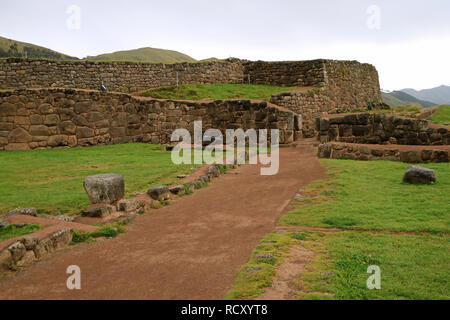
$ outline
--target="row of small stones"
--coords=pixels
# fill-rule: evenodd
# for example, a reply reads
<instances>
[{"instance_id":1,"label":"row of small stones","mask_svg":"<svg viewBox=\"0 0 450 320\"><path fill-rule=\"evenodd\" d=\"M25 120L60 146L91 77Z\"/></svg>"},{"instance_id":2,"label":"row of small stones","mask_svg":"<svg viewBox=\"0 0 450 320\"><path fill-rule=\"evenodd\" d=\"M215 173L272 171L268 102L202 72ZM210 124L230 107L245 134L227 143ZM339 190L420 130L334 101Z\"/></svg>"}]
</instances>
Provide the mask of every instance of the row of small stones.
<instances>
[{"instance_id":1,"label":"row of small stones","mask_svg":"<svg viewBox=\"0 0 450 320\"><path fill-rule=\"evenodd\" d=\"M2 251L0 251L0 271L14 270L19 267L29 264L38 260L50 253L71 243L73 235L73 229L64 229L54 233L48 237L40 240L36 237L31 236L27 236L18 240ZM184 194L186 189L184 185L178 185L170 188L166 186L155 186L150 188L147 193L155 200L162 201L169 199L169 194L178 195ZM148 200L138 201L135 199L124 200L118 203L118 211L132 212L141 209L145 211L151 208L158 208L152 201ZM205 176L201 176L197 181L187 183L186 186L191 192L202 187L214 177L219 177L220 171L219 166L215 165L208 168ZM103 216L108 215L113 211L113 207L109 206L96 208L83 212L84 215L91 216ZM33 208L24 208L11 211L6 216L21 214L36 216L36 210ZM7 221L3 221L1 227L8 225ZM126 219L132 218L127 215ZM184 176L179 176L179 178L184 178ZM234 169L234 166L229 167Z\"/></svg>"},{"instance_id":2,"label":"row of small stones","mask_svg":"<svg viewBox=\"0 0 450 320\"><path fill-rule=\"evenodd\" d=\"M206 175L202 176L195 181L184 184L177 185L169 188L168 186L153 186L148 189L147 193L153 200L148 200L144 199L140 200L134 199L127 199L119 200L115 206L105 204L104 206L100 206L80 212L82 216L95 217L106 217L110 215L116 210L121 212L132 213L136 212L141 213L145 212L151 209L156 209L160 208L162 204L169 200L171 195L176 196L181 196L187 192L192 193L196 189L200 189L206 184L212 180L210 179L219 177L220 173L220 169L216 164L207 169ZM180 178L185 178L184 174L177 177ZM126 217L123 219L135 218L134 217ZM134 193L135 196L140 194L138 193ZM229 168L234 168L234 166L229 166Z\"/></svg>"},{"instance_id":3,"label":"row of small stones","mask_svg":"<svg viewBox=\"0 0 450 320\"><path fill-rule=\"evenodd\" d=\"M18 240L2 251L0 251L0 271L16 270L16 268L26 265L41 259L42 258L56 250L65 247L71 243L73 235L73 229L62 229L41 240L33 236L27 236Z\"/></svg>"}]
</instances>

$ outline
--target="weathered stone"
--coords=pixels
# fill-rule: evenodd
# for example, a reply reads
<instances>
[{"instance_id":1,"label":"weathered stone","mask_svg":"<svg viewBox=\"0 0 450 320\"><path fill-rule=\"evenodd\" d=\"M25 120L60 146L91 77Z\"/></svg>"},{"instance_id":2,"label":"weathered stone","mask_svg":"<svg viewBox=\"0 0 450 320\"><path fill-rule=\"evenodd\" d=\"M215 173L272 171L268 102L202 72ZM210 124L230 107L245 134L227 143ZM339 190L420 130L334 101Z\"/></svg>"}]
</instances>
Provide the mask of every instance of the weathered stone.
<instances>
[{"instance_id":1,"label":"weathered stone","mask_svg":"<svg viewBox=\"0 0 450 320\"><path fill-rule=\"evenodd\" d=\"M10 269L13 264L13 259L11 253L8 249L6 249L1 251L0 252L0 271L6 271Z\"/></svg>"},{"instance_id":2,"label":"weathered stone","mask_svg":"<svg viewBox=\"0 0 450 320\"><path fill-rule=\"evenodd\" d=\"M9 222L6 220L2 220L4 221L0 221L0 229L9 225Z\"/></svg>"},{"instance_id":3,"label":"weathered stone","mask_svg":"<svg viewBox=\"0 0 450 320\"><path fill-rule=\"evenodd\" d=\"M218 166L217 165L213 165L209 167L208 168L206 172L206 174L210 177L219 177L220 173L220 170Z\"/></svg>"},{"instance_id":4,"label":"weathered stone","mask_svg":"<svg viewBox=\"0 0 450 320\"><path fill-rule=\"evenodd\" d=\"M169 199L170 195L169 194L169 188L166 186L154 186L150 188L149 188L147 192L147 194L151 196L154 200L165 200Z\"/></svg>"},{"instance_id":5,"label":"weathered stone","mask_svg":"<svg viewBox=\"0 0 450 320\"><path fill-rule=\"evenodd\" d=\"M16 215L24 215L37 216L37 212L35 208L18 208L20 209L15 209L8 212L5 217L8 217Z\"/></svg>"},{"instance_id":6,"label":"weathered stone","mask_svg":"<svg viewBox=\"0 0 450 320\"><path fill-rule=\"evenodd\" d=\"M94 204L103 203L110 204L124 197L124 180L122 175L116 174L99 174L96 175L85 177L84 182L84 188L88 196L91 203Z\"/></svg>"},{"instance_id":7,"label":"weathered stone","mask_svg":"<svg viewBox=\"0 0 450 320\"><path fill-rule=\"evenodd\" d=\"M90 128L86 127L77 127L76 130L76 135L78 139L85 138L95 137L94 136L94 130Z\"/></svg>"},{"instance_id":8,"label":"weathered stone","mask_svg":"<svg viewBox=\"0 0 450 320\"><path fill-rule=\"evenodd\" d=\"M34 251L37 258L42 258L44 257L53 251L54 251L55 248L54 248L52 240L50 238L46 238L39 241Z\"/></svg>"},{"instance_id":9,"label":"weathered stone","mask_svg":"<svg viewBox=\"0 0 450 320\"><path fill-rule=\"evenodd\" d=\"M0 115L1 117L6 116L12 116L16 114L16 107L12 104L7 102L3 102L5 103L0 104Z\"/></svg>"},{"instance_id":10,"label":"weathered stone","mask_svg":"<svg viewBox=\"0 0 450 320\"><path fill-rule=\"evenodd\" d=\"M39 241L37 237L30 236L26 236L28 237L25 237L20 240L23 245L25 246L26 250L34 250L36 247Z\"/></svg>"},{"instance_id":11,"label":"weathered stone","mask_svg":"<svg viewBox=\"0 0 450 320\"><path fill-rule=\"evenodd\" d=\"M66 229L60 230L51 235L50 238L53 244L53 247L56 249L64 247L70 244L72 240L73 236L73 229Z\"/></svg>"},{"instance_id":12,"label":"weathered stone","mask_svg":"<svg viewBox=\"0 0 450 320\"><path fill-rule=\"evenodd\" d=\"M91 217L103 218L109 216L113 213L113 208L112 206L104 205L106 206L102 206L96 207L83 211L82 215L84 216Z\"/></svg>"},{"instance_id":13,"label":"weathered stone","mask_svg":"<svg viewBox=\"0 0 450 320\"><path fill-rule=\"evenodd\" d=\"M120 200L118 204L118 210L120 211L131 212L135 211L139 208L139 204L137 200L135 199L127 199L125 200Z\"/></svg>"},{"instance_id":14,"label":"weathered stone","mask_svg":"<svg viewBox=\"0 0 450 320\"><path fill-rule=\"evenodd\" d=\"M169 187L169 191L173 194L177 195L181 195L185 193L185 189L184 185L177 185L175 186L174 186L170 188Z\"/></svg>"},{"instance_id":15,"label":"weathered stone","mask_svg":"<svg viewBox=\"0 0 450 320\"><path fill-rule=\"evenodd\" d=\"M434 171L430 169L419 166L409 166L406 171L403 178L403 182L414 184L430 184L435 182L436 180Z\"/></svg>"},{"instance_id":16,"label":"weathered stone","mask_svg":"<svg viewBox=\"0 0 450 320\"><path fill-rule=\"evenodd\" d=\"M74 111L79 114L82 113L86 113L90 111L91 105L92 104L91 101L84 101L82 102L78 102L74 104Z\"/></svg>"},{"instance_id":17,"label":"weathered stone","mask_svg":"<svg viewBox=\"0 0 450 320\"><path fill-rule=\"evenodd\" d=\"M417 163L422 162L421 153L420 151L403 151L401 152L400 153L400 159L402 162L413 163Z\"/></svg>"},{"instance_id":18,"label":"weathered stone","mask_svg":"<svg viewBox=\"0 0 450 320\"><path fill-rule=\"evenodd\" d=\"M26 249L25 247L19 240L8 247L9 252L10 251L13 262L14 263L16 263L25 255Z\"/></svg>"},{"instance_id":19,"label":"weathered stone","mask_svg":"<svg viewBox=\"0 0 450 320\"><path fill-rule=\"evenodd\" d=\"M64 135L54 135L56 136L51 136L48 138L47 145L52 147L63 146L68 146L69 144L68 136Z\"/></svg>"},{"instance_id":20,"label":"weathered stone","mask_svg":"<svg viewBox=\"0 0 450 320\"><path fill-rule=\"evenodd\" d=\"M75 134L76 130L76 126L73 122L69 121L64 121L59 124L59 128L61 132L62 133L71 134Z\"/></svg>"},{"instance_id":21,"label":"weathered stone","mask_svg":"<svg viewBox=\"0 0 450 320\"><path fill-rule=\"evenodd\" d=\"M262 253L258 254L255 254L254 258L256 259L254 260L267 259L273 258L273 254L271 253Z\"/></svg>"},{"instance_id":22,"label":"weathered stone","mask_svg":"<svg viewBox=\"0 0 450 320\"><path fill-rule=\"evenodd\" d=\"M9 133L8 137L8 141L11 143L25 143L30 142L32 141L32 137L27 131L22 128L16 128Z\"/></svg>"},{"instance_id":23,"label":"weathered stone","mask_svg":"<svg viewBox=\"0 0 450 320\"><path fill-rule=\"evenodd\" d=\"M54 126L58 124L60 120L59 119L58 115L54 114L49 114L51 115L46 115L44 120L44 124L48 126Z\"/></svg>"},{"instance_id":24,"label":"weathered stone","mask_svg":"<svg viewBox=\"0 0 450 320\"><path fill-rule=\"evenodd\" d=\"M53 113L53 108L50 104L46 103L42 104L41 104L38 109L39 113L45 115L45 114L49 114Z\"/></svg>"},{"instance_id":25,"label":"weathered stone","mask_svg":"<svg viewBox=\"0 0 450 320\"><path fill-rule=\"evenodd\" d=\"M30 128L30 132L32 136L47 136L49 135L49 131L47 126L43 125L31 125Z\"/></svg>"}]
</instances>

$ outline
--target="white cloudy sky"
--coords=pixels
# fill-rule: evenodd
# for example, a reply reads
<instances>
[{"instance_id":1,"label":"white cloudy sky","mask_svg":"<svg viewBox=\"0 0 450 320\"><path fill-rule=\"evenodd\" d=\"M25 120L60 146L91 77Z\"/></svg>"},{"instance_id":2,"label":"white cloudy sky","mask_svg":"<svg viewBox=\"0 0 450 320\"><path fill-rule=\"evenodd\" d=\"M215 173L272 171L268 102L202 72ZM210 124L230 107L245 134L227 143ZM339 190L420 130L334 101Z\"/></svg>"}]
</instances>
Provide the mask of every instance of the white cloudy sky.
<instances>
[{"instance_id":1,"label":"white cloudy sky","mask_svg":"<svg viewBox=\"0 0 450 320\"><path fill-rule=\"evenodd\" d=\"M77 57L148 46L176 50L187 54L197 59L235 57L254 60L298 60L324 58L356 60L373 64L378 68L382 88L391 90L409 87L420 89L432 87L443 84L450 85L450 0L316 0L312 1L292 0L194 0L184 1L168 0L160 1L146 0L109 1L103 0L0 0L0 36L41 45ZM81 12L79 29L68 28L67 23L71 14L66 11L73 5L78 6ZM377 20L377 7L380 16Z\"/></svg>"}]
</instances>

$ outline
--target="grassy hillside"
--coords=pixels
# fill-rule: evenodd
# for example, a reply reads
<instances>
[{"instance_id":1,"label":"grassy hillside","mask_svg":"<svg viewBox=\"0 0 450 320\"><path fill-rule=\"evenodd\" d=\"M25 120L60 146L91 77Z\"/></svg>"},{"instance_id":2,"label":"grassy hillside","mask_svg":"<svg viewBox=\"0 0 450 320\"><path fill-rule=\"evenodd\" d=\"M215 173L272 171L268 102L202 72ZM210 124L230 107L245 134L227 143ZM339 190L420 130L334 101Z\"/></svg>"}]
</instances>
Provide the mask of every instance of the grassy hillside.
<instances>
[{"instance_id":1,"label":"grassy hillside","mask_svg":"<svg viewBox=\"0 0 450 320\"><path fill-rule=\"evenodd\" d=\"M49 49L47 48L28 43L18 41L0 37L0 58L11 57L44 58L48 59L65 60L78 60L78 58L69 56Z\"/></svg>"},{"instance_id":2,"label":"grassy hillside","mask_svg":"<svg viewBox=\"0 0 450 320\"><path fill-rule=\"evenodd\" d=\"M439 124L450 123L450 105L446 105L444 106L440 106L439 109L428 119L434 121Z\"/></svg>"},{"instance_id":3,"label":"grassy hillside","mask_svg":"<svg viewBox=\"0 0 450 320\"><path fill-rule=\"evenodd\" d=\"M403 106L405 105L405 102L397 98L390 94L391 93L382 92L382 96L383 102L387 104L392 107Z\"/></svg>"},{"instance_id":4,"label":"grassy hillside","mask_svg":"<svg viewBox=\"0 0 450 320\"><path fill-rule=\"evenodd\" d=\"M384 102L392 107L400 106L413 105L419 105L422 107L428 107L435 106L436 104L432 102L420 100L404 92L400 91L394 91L389 93L383 92L382 93L382 97Z\"/></svg>"},{"instance_id":5,"label":"grassy hillside","mask_svg":"<svg viewBox=\"0 0 450 320\"><path fill-rule=\"evenodd\" d=\"M119 51L111 53L103 54L95 56L89 56L85 58L86 60L99 61L133 61L140 62L163 63L186 62L195 62L196 60L189 56L179 52L170 50L161 49L146 47L148 48L142 48L131 50Z\"/></svg>"},{"instance_id":6,"label":"grassy hillside","mask_svg":"<svg viewBox=\"0 0 450 320\"><path fill-rule=\"evenodd\" d=\"M196 85L181 85L177 88L176 86L171 86L152 89L143 92L139 95L162 99L200 100L212 100L235 99L249 99L269 101L272 94L275 94L288 91L294 88L289 87L280 87L265 85L228 84L217 84L205 85L200 84Z\"/></svg>"}]
</instances>

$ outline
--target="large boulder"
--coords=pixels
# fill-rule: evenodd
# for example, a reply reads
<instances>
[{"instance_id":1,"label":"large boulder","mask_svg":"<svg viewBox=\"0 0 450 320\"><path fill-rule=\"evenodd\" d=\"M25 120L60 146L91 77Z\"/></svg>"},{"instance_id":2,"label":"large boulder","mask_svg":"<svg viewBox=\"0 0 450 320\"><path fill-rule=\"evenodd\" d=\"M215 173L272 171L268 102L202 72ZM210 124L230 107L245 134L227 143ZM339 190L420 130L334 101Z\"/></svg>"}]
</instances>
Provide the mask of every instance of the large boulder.
<instances>
[{"instance_id":1,"label":"large boulder","mask_svg":"<svg viewBox=\"0 0 450 320\"><path fill-rule=\"evenodd\" d=\"M169 188L166 186L154 186L147 190L148 195L149 195L155 200L165 200L169 199Z\"/></svg>"},{"instance_id":2,"label":"large boulder","mask_svg":"<svg viewBox=\"0 0 450 320\"><path fill-rule=\"evenodd\" d=\"M37 212L35 208L18 208L20 209L15 209L11 211L8 212L5 217L8 217L16 215L24 215L37 216Z\"/></svg>"},{"instance_id":3,"label":"large boulder","mask_svg":"<svg viewBox=\"0 0 450 320\"><path fill-rule=\"evenodd\" d=\"M403 178L403 182L414 184L430 184L435 182L436 181L435 174L434 170L433 170L419 166L416 166L412 165L414 166L409 166L406 171Z\"/></svg>"},{"instance_id":4,"label":"large boulder","mask_svg":"<svg viewBox=\"0 0 450 320\"><path fill-rule=\"evenodd\" d=\"M218 166L217 165L214 165L210 166L207 170L207 172L206 172L209 177L219 177L220 173L220 170Z\"/></svg>"},{"instance_id":5,"label":"large boulder","mask_svg":"<svg viewBox=\"0 0 450 320\"><path fill-rule=\"evenodd\" d=\"M84 189L88 195L89 199L92 204L97 204L102 203L107 204L111 204L124 197L125 189L123 176L118 174L99 174L97 175L85 177L84 182Z\"/></svg>"}]
</instances>

